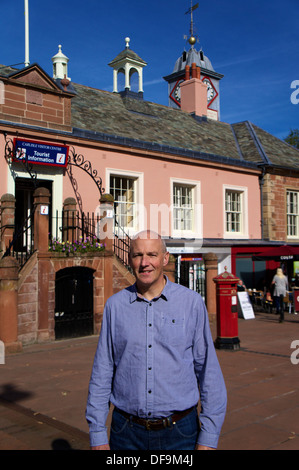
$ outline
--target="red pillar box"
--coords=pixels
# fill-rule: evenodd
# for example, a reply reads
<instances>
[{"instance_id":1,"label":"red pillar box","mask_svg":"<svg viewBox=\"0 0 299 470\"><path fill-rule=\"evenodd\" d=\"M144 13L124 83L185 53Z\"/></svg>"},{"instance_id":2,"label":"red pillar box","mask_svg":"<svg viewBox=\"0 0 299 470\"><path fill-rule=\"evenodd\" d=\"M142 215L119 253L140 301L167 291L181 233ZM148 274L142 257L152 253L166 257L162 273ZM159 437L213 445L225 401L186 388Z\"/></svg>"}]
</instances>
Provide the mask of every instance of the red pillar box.
<instances>
[{"instance_id":1,"label":"red pillar box","mask_svg":"<svg viewBox=\"0 0 299 470\"><path fill-rule=\"evenodd\" d=\"M236 350L240 349L240 341L238 337L238 309L237 286L239 279L232 274L226 271L213 279L216 284L216 297L217 319L217 338L215 342L215 347L218 349L225 349Z\"/></svg>"},{"instance_id":2,"label":"red pillar box","mask_svg":"<svg viewBox=\"0 0 299 470\"><path fill-rule=\"evenodd\" d=\"M294 299L294 310L295 312L299 312L299 289L294 289L293 293Z\"/></svg>"}]
</instances>

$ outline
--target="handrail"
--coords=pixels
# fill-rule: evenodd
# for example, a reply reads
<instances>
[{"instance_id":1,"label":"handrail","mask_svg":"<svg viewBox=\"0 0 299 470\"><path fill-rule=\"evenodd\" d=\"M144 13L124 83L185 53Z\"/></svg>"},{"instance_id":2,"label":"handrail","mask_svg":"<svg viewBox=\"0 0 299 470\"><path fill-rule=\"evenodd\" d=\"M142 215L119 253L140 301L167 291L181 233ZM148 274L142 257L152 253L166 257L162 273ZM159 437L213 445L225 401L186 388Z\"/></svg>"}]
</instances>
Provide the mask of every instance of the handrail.
<instances>
[{"instance_id":1,"label":"handrail","mask_svg":"<svg viewBox=\"0 0 299 470\"><path fill-rule=\"evenodd\" d=\"M18 260L20 269L22 268L34 252L35 251L34 246L33 222L34 212L34 207L31 212L28 216L14 233L13 237L8 246L2 257L12 256Z\"/></svg>"},{"instance_id":2,"label":"handrail","mask_svg":"<svg viewBox=\"0 0 299 470\"><path fill-rule=\"evenodd\" d=\"M114 253L130 272L132 272L132 270L129 263L129 259L130 243L131 241L129 236L125 231L119 224L116 218L115 219L114 234L114 238L113 245Z\"/></svg>"}]
</instances>

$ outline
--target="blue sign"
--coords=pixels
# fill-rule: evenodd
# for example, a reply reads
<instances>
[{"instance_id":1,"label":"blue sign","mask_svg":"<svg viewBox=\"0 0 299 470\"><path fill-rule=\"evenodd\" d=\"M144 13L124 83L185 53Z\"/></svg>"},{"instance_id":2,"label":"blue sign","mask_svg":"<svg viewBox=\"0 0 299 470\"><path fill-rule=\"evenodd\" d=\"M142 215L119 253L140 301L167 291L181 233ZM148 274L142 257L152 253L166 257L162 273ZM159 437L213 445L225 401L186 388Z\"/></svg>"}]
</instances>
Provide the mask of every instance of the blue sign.
<instances>
[{"instance_id":1,"label":"blue sign","mask_svg":"<svg viewBox=\"0 0 299 470\"><path fill-rule=\"evenodd\" d=\"M70 147L56 144L25 140L14 138L14 144L15 152L14 161L27 160L28 163L43 165L62 167L66 167L68 159L69 148Z\"/></svg>"}]
</instances>

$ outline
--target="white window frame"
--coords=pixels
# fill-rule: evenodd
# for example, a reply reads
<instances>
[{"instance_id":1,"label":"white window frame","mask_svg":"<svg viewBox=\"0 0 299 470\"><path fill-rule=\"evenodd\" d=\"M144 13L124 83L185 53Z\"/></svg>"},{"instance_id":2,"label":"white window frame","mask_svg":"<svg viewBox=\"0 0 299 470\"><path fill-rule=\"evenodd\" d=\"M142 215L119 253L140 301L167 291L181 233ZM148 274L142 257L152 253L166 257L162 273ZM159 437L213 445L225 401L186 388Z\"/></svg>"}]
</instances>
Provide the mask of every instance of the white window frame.
<instances>
[{"instance_id":1,"label":"white window frame","mask_svg":"<svg viewBox=\"0 0 299 470\"><path fill-rule=\"evenodd\" d=\"M286 218L287 234L287 238L290 239L298 239L299 237L299 191L290 189L287 189L286 194ZM289 212L289 201L288 203L290 193L296 194L297 196L297 212ZM295 217L296 222L295 223L294 227L295 227L296 234L289 234L289 230L290 226L289 221L289 217Z\"/></svg>"},{"instance_id":2,"label":"white window frame","mask_svg":"<svg viewBox=\"0 0 299 470\"><path fill-rule=\"evenodd\" d=\"M223 223L223 234L224 234L223 238L230 239L235 239L233 238L242 239L248 239L248 188L244 187L228 185L223 185L223 216L224 220ZM240 231L236 232L231 231L227 231L226 216L226 195L227 191L235 192L240 194L240 198L241 210L240 212L241 216L240 227Z\"/></svg>"},{"instance_id":3,"label":"white window frame","mask_svg":"<svg viewBox=\"0 0 299 470\"><path fill-rule=\"evenodd\" d=\"M141 172L137 172L110 168L106 168L106 192L111 194L110 183L110 177L115 176L134 180L134 190L136 197L136 201L134 206L133 221L133 227L122 227L126 232L127 234L131 236L140 231L144 229L145 225L144 195L144 174Z\"/></svg>"},{"instance_id":4,"label":"white window frame","mask_svg":"<svg viewBox=\"0 0 299 470\"><path fill-rule=\"evenodd\" d=\"M170 193L171 201L170 205L171 209L171 236L174 238L191 238L202 239L203 235L203 213L201 201L201 185L200 181L191 180L175 178L170 178ZM176 230L174 226L174 185L178 185L190 187L192 191L192 199L193 221L191 230Z\"/></svg>"}]
</instances>

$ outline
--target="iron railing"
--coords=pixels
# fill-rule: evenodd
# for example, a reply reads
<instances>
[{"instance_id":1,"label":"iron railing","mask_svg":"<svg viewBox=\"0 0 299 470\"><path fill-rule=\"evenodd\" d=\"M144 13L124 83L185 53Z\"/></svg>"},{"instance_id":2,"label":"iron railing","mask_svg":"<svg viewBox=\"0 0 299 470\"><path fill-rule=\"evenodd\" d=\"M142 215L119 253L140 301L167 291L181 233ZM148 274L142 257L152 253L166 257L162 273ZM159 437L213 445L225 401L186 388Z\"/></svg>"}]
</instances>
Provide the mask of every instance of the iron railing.
<instances>
[{"instance_id":1,"label":"iron railing","mask_svg":"<svg viewBox=\"0 0 299 470\"><path fill-rule=\"evenodd\" d=\"M115 217L114 232L114 239L113 246L114 252L115 254L118 258L131 273L132 271L129 262L130 241L130 237L129 236L125 231L118 223L116 218Z\"/></svg>"},{"instance_id":2,"label":"iron railing","mask_svg":"<svg viewBox=\"0 0 299 470\"><path fill-rule=\"evenodd\" d=\"M52 221L52 229L51 238L57 240L64 242L71 241L73 242L81 239L96 238L99 242L100 238L100 216L93 214L85 213L79 214L78 212L64 211L60 214L56 210L56 214Z\"/></svg>"},{"instance_id":3,"label":"iron railing","mask_svg":"<svg viewBox=\"0 0 299 470\"><path fill-rule=\"evenodd\" d=\"M49 235L49 243L54 240L64 242L72 242L89 239L96 239L99 243L101 234L100 227L100 216L93 213L86 213L79 214L78 212L64 211L60 213L56 210L56 215L52 218L51 225L51 232ZM21 269L28 260L35 250L34 247L34 210L32 210L29 216L25 219L23 223L17 226L12 239L8 247L3 256L14 256L18 261ZM113 251L117 257L127 269L131 272L129 261L130 237L115 219L114 224L114 228Z\"/></svg>"},{"instance_id":4,"label":"iron railing","mask_svg":"<svg viewBox=\"0 0 299 470\"><path fill-rule=\"evenodd\" d=\"M7 256L12 256L18 260L20 269L22 268L34 252L34 227L33 223L34 217L34 210L32 210L27 218L21 224L16 226L12 239L3 255L3 258ZM5 229L4 225L1 230Z\"/></svg>"},{"instance_id":5,"label":"iron railing","mask_svg":"<svg viewBox=\"0 0 299 470\"><path fill-rule=\"evenodd\" d=\"M52 224L52 233L51 238L57 240L65 242L70 241L79 241L80 239L95 238L99 241L101 237L100 220L100 216L93 213L82 213L82 215L77 212L66 211L59 215L58 210ZM117 257L127 269L131 271L129 261L130 239L129 235L125 231L118 223L115 218L114 224L113 251Z\"/></svg>"}]
</instances>

